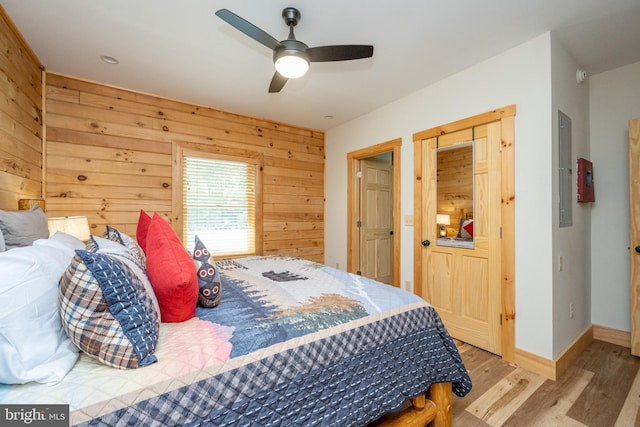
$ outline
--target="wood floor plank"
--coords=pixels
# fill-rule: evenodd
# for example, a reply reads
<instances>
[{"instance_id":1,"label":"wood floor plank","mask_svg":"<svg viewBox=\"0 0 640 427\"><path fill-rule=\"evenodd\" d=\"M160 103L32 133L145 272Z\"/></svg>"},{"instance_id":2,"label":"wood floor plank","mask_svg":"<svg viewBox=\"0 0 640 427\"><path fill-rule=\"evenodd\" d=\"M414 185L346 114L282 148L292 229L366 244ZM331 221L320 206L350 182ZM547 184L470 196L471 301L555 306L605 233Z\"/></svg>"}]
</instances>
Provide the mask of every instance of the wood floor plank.
<instances>
[{"instance_id":1,"label":"wood floor plank","mask_svg":"<svg viewBox=\"0 0 640 427\"><path fill-rule=\"evenodd\" d=\"M507 419L546 381L542 376L532 373L521 368L517 368L479 398L466 408L467 411L486 422L492 426L502 426Z\"/></svg>"},{"instance_id":2,"label":"wood floor plank","mask_svg":"<svg viewBox=\"0 0 640 427\"><path fill-rule=\"evenodd\" d=\"M640 360L631 355L629 349L619 346L595 340L576 361L575 365L594 372L594 377L588 386L576 401L568 413L570 417L590 426L613 426L616 421L640 367Z\"/></svg>"},{"instance_id":3,"label":"wood floor plank","mask_svg":"<svg viewBox=\"0 0 640 427\"><path fill-rule=\"evenodd\" d=\"M614 427L640 426L640 371L636 375L636 376L618 417Z\"/></svg>"},{"instance_id":4,"label":"wood floor plank","mask_svg":"<svg viewBox=\"0 0 640 427\"><path fill-rule=\"evenodd\" d=\"M460 412L462 413L454 414L453 418L452 425L456 427L460 426L463 427L491 427L490 425L466 411Z\"/></svg>"},{"instance_id":5,"label":"wood floor plank","mask_svg":"<svg viewBox=\"0 0 640 427\"><path fill-rule=\"evenodd\" d=\"M495 360L500 360L502 363L501 359L490 353L467 344L462 345L464 346L458 346L459 351L464 362L464 364L468 372L475 371L488 361Z\"/></svg>"},{"instance_id":6,"label":"wood floor plank","mask_svg":"<svg viewBox=\"0 0 640 427\"><path fill-rule=\"evenodd\" d=\"M453 400L453 411L454 417L458 414L462 413L473 402L497 384L500 380L508 375L517 368L503 361L498 357L478 349L476 353L483 353L490 356L480 364L475 365L472 363L467 364L467 358L464 359L465 366L467 366L469 374L472 380L472 391L463 398L455 397ZM479 356L476 361L481 358ZM462 423L459 425L467 425Z\"/></svg>"},{"instance_id":7,"label":"wood floor plank","mask_svg":"<svg viewBox=\"0 0 640 427\"><path fill-rule=\"evenodd\" d=\"M567 369L566 375L561 376L557 381L546 380L540 388L504 423L502 427L533 426L567 426L584 427L584 424L567 416L567 413L583 391L588 385L594 374L589 371L573 366Z\"/></svg>"}]
</instances>

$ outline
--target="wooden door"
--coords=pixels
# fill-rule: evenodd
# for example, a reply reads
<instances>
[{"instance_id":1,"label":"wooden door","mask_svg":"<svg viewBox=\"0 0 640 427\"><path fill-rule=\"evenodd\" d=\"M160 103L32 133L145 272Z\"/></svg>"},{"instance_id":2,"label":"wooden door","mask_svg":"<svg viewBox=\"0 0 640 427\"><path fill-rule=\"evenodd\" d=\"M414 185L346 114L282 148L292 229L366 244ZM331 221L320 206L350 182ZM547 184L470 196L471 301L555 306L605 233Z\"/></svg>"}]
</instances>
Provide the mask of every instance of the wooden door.
<instances>
[{"instance_id":1,"label":"wooden door","mask_svg":"<svg viewBox=\"0 0 640 427\"><path fill-rule=\"evenodd\" d=\"M630 266L631 319L631 353L636 356L640 356L640 118L629 121L629 193L630 207L629 218Z\"/></svg>"},{"instance_id":2,"label":"wooden door","mask_svg":"<svg viewBox=\"0 0 640 427\"><path fill-rule=\"evenodd\" d=\"M364 276L392 285L394 277L393 261L393 167L391 162L386 160L370 158L361 160L360 165L360 245L359 253L360 265L359 271Z\"/></svg>"},{"instance_id":3,"label":"wooden door","mask_svg":"<svg viewBox=\"0 0 640 427\"><path fill-rule=\"evenodd\" d=\"M501 122L497 121L422 140L421 200L416 202L422 207L421 224L423 244L421 250L422 284L421 295L435 307L453 337L496 354L501 354L501 187ZM457 146L472 145L473 151L472 187L472 201L460 205L454 200L465 196L450 195L448 202L438 195L438 176L444 173L438 169L438 150L457 148ZM438 241L436 215L451 207L447 203L456 206L451 212L452 221L448 235L457 236L460 218L473 217L473 241L448 240Z\"/></svg>"}]
</instances>

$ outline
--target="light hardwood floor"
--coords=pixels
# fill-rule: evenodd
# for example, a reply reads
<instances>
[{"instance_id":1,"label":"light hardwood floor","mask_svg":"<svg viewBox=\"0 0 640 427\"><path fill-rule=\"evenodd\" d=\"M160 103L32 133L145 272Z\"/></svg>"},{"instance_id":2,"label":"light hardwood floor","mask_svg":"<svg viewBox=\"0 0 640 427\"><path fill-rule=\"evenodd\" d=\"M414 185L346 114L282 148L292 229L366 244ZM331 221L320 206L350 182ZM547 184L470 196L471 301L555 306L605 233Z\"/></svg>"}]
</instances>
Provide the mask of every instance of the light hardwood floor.
<instances>
[{"instance_id":1,"label":"light hardwood floor","mask_svg":"<svg viewBox=\"0 0 640 427\"><path fill-rule=\"evenodd\" d=\"M513 426L570 427L588 426L593 427L623 427L640 426L640 359L631 355L628 348L595 340L561 377L555 382L504 362L497 356L463 343L457 343L463 360L473 382L472 391L462 399L454 395L453 404L453 427Z\"/></svg>"}]
</instances>

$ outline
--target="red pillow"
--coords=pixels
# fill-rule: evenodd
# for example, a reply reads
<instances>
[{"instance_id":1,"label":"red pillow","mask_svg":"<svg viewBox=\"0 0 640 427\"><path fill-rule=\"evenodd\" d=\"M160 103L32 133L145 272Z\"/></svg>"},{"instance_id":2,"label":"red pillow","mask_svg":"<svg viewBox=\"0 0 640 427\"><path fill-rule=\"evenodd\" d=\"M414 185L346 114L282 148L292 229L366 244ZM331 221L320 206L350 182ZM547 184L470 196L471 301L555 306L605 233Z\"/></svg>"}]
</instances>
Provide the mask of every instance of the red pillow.
<instances>
[{"instance_id":1,"label":"red pillow","mask_svg":"<svg viewBox=\"0 0 640 427\"><path fill-rule=\"evenodd\" d=\"M194 317L198 298L199 286L195 267L192 258L183 246L173 229L160 215L154 213L149 225L146 238L147 274L158 300L162 322L182 322Z\"/></svg>"},{"instance_id":2,"label":"red pillow","mask_svg":"<svg viewBox=\"0 0 640 427\"><path fill-rule=\"evenodd\" d=\"M463 227L464 230L469 234L471 238L473 238L474 230L474 222L473 220L469 220Z\"/></svg>"},{"instance_id":3,"label":"red pillow","mask_svg":"<svg viewBox=\"0 0 640 427\"><path fill-rule=\"evenodd\" d=\"M152 218L143 210L141 210L137 226L136 233L136 239L139 245L146 254L146 243L148 231L148 228Z\"/></svg>"}]
</instances>

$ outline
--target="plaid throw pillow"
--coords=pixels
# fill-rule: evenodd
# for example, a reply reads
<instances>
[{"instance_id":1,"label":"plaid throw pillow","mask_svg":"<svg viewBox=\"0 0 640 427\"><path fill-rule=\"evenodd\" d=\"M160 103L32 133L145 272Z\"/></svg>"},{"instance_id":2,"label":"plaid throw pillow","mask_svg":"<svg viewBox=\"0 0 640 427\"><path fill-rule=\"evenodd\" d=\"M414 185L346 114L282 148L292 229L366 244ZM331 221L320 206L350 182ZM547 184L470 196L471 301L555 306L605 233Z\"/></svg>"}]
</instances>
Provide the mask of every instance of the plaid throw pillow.
<instances>
[{"instance_id":1,"label":"plaid throw pillow","mask_svg":"<svg viewBox=\"0 0 640 427\"><path fill-rule=\"evenodd\" d=\"M58 298L61 320L66 333L78 348L101 362L113 367L124 369L136 368L156 362L157 358L154 354L159 335L159 315L141 280L123 261L108 255L78 250L60 281Z\"/></svg>"}]
</instances>

